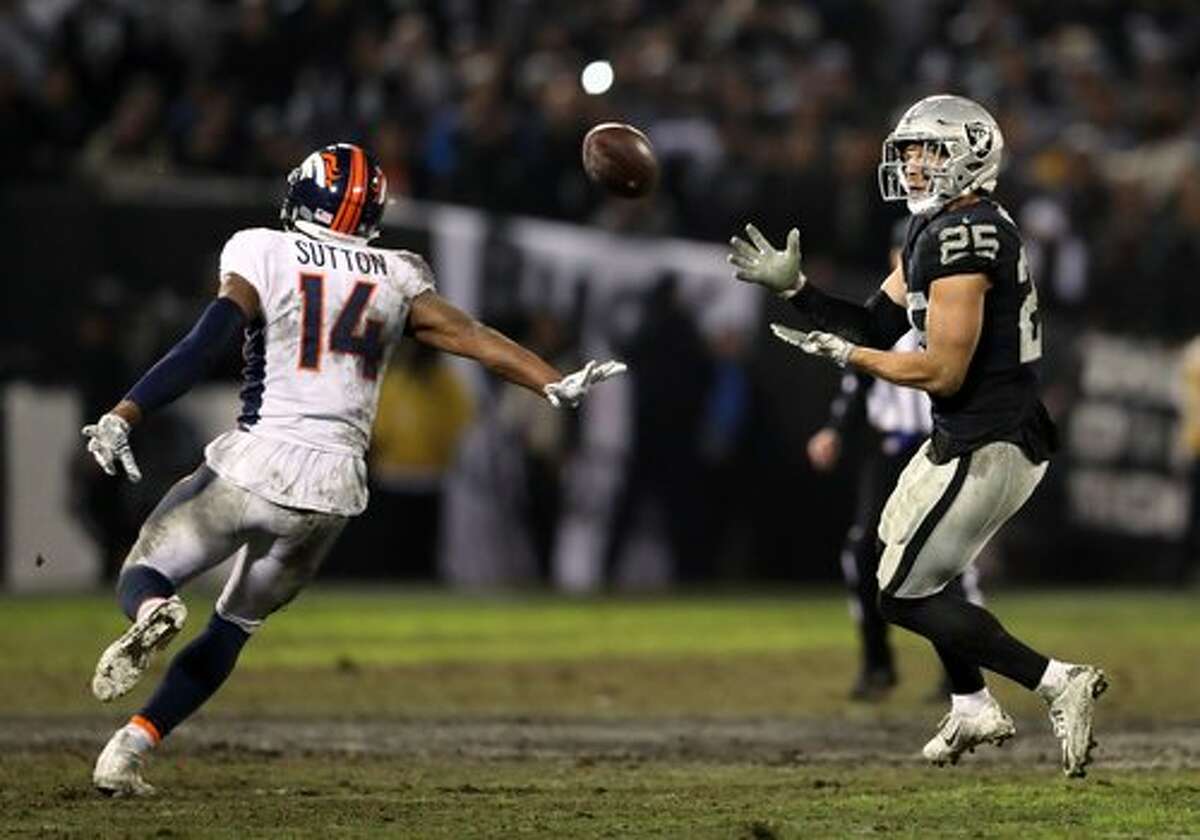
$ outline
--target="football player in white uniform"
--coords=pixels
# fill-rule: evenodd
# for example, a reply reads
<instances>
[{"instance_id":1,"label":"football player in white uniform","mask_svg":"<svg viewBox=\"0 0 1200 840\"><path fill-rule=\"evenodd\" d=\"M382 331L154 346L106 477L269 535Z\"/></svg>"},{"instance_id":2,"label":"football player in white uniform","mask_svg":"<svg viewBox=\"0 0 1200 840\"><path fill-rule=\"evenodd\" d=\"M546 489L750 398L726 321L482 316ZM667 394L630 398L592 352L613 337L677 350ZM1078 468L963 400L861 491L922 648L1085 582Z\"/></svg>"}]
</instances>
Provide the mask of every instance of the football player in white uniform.
<instances>
[{"instance_id":1,"label":"football player in white uniform","mask_svg":"<svg viewBox=\"0 0 1200 840\"><path fill-rule=\"evenodd\" d=\"M403 336L478 361L494 373L543 395L555 407L576 406L594 384L626 370L620 362L590 363L567 377L530 351L463 313L437 294L429 266L415 253L372 248L387 197L384 173L361 147L338 143L310 154L290 175L281 214L282 230L248 229L232 235L220 256L220 291L189 334L157 363L110 412L82 430L89 449L105 472L140 479L128 436L143 416L191 388L238 334L244 334L244 384L238 425L207 445L204 464L170 490L145 522L118 578L118 600L133 625L100 656L92 683L93 693L104 702L125 694L137 683L151 660L182 628L187 611L176 590L236 552L238 558L206 629L175 656L154 695L108 742L96 762L92 782L102 792L118 795L151 793L140 772L145 755L166 735L210 698L231 672L246 641L271 613L288 603L310 581L345 524L368 504L365 460L381 382L390 351Z\"/></svg>"}]
</instances>

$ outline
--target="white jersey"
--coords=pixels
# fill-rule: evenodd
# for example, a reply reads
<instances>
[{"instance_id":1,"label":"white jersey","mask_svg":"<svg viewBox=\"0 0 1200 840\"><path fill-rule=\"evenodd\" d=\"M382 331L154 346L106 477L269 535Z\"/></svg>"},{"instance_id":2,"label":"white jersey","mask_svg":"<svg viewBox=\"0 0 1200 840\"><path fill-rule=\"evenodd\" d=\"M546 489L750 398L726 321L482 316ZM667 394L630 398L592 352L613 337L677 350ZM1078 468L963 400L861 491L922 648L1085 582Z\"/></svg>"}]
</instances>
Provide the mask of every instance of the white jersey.
<instances>
[{"instance_id":1,"label":"white jersey","mask_svg":"<svg viewBox=\"0 0 1200 840\"><path fill-rule=\"evenodd\" d=\"M426 261L411 252L385 250L334 239L316 239L300 233L258 228L240 231L228 240L220 256L220 274L235 273L249 282L258 292L263 317L246 327L244 382L238 428L214 440L205 451L208 465L225 479L285 506L351 515L362 512L367 502L365 456L376 411L380 385L391 350L402 334L413 298L435 287Z\"/></svg>"}]
</instances>

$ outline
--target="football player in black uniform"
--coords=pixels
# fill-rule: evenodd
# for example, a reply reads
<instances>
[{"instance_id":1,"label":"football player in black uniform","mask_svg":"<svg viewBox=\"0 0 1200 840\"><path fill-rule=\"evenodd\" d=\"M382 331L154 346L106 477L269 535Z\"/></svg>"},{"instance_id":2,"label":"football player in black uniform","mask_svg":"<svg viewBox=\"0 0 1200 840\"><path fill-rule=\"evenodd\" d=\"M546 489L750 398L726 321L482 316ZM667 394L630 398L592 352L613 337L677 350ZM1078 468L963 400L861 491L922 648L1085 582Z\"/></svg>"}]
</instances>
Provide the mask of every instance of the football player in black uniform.
<instances>
[{"instance_id":1,"label":"football player in black uniform","mask_svg":"<svg viewBox=\"0 0 1200 840\"><path fill-rule=\"evenodd\" d=\"M1000 167L1004 140L994 118L980 105L963 97L940 95L921 100L908 109L884 143L879 175L884 200L906 200L911 216L900 263L864 306L829 296L807 282L801 269L798 230L790 231L784 251L776 250L751 224L746 227L749 242L734 236L729 260L739 280L757 283L793 301L798 329L772 324L776 336L806 352L894 383L926 390L932 400L933 432L904 469L883 511L878 531L880 607L884 618L931 640L953 683L952 708L922 752L934 764L955 763L963 752L983 743L1000 744L1015 734L1014 723L987 691L981 667L999 673L1038 693L1047 702L1054 731L1061 742L1063 770L1069 776L1083 776L1091 755L1094 702L1108 685L1099 668L1050 659L1010 635L990 613L945 588L968 565L994 533L1024 504L1042 477L1055 444L1055 429L1039 398L1034 366L1042 352L1036 288L1031 281L1018 229L1004 209L991 198ZM913 353L888 350L912 326L920 335L921 349Z\"/></svg>"}]
</instances>

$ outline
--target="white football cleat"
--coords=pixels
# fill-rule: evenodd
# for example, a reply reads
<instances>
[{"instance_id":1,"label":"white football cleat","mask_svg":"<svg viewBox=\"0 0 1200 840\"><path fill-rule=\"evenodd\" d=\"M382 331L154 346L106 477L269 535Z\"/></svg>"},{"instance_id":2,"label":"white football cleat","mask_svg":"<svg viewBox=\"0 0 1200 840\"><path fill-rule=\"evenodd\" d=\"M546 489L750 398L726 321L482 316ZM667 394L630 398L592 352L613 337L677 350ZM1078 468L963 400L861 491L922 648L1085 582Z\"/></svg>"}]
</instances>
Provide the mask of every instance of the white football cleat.
<instances>
[{"instance_id":1,"label":"white football cleat","mask_svg":"<svg viewBox=\"0 0 1200 840\"><path fill-rule=\"evenodd\" d=\"M1085 777L1086 767L1091 761L1091 751L1097 744L1092 737L1095 702L1108 687L1107 677L1102 670L1090 665L1073 665L1068 671L1064 688L1050 704L1049 713L1054 733L1061 740L1063 773L1069 777Z\"/></svg>"},{"instance_id":2,"label":"white football cleat","mask_svg":"<svg viewBox=\"0 0 1200 840\"><path fill-rule=\"evenodd\" d=\"M144 755L137 737L123 727L115 732L98 757L93 774L93 785L100 792L109 796L148 796L156 793L155 788L143 779L140 772L144 761Z\"/></svg>"},{"instance_id":3,"label":"white football cleat","mask_svg":"<svg viewBox=\"0 0 1200 840\"><path fill-rule=\"evenodd\" d=\"M136 685L148 667L153 654L167 646L183 627L187 616L187 608L177 595L166 599L133 624L121 637L108 646L98 661L92 683L93 695L101 701L108 702L126 694Z\"/></svg>"},{"instance_id":4,"label":"white football cleat","mask_svg":"<svg viewBox=\"0 0 1200 840\"><path fill-rule=\"evenodd\" d=\"M944 717L935 736L924 747L921 754L934 765L956 764L964 752L973 752L976 746L986 743L1000 746L1015 735L1016 731L1012 718L1000 708L999 704L994 699L985 707L972 715L953 710Z\"/></svg>"}]
</instances>

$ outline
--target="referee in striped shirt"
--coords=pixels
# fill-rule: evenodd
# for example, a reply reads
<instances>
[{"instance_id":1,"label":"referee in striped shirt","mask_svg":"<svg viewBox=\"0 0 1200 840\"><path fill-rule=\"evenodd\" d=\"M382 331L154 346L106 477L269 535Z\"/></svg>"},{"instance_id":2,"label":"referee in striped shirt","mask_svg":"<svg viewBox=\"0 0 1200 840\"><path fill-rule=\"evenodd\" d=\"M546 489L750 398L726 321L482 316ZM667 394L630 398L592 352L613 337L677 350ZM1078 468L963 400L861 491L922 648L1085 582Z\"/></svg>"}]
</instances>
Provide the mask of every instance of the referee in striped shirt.
<instances>
[{"instance_id":1,"label":"referee in striped shirt","mask_svg":"<svg viewBox=\"0 0 1200 840\"><path fill-rule=\"evenodd\" d=\"M826 472L833 470L848 439L864 451L857 479L855 517L842 546L841 567L850 595L850 611L859 628L861 647L861 669L849 695L852 700L871 701L882 699L897 684L893 650L888 640L888 624L879 613L876 569L878 558L876 533L884 504L913 452L929 437L932 427L930 397L923 391L899 386L858 373L847 372L831 404L828 422L808 440L807 454L815 470ZM983 603L973 566L947 587L976 604ZM911 330L896 343L896 350L919 350L917 334ZM950 695L949 681L944 678L929 699L944 700ZM899 248L892 249L893 266L899 258Z\"/></svg>"}]
</instances>

